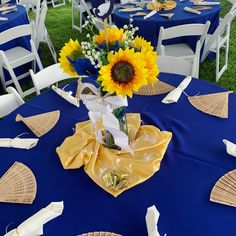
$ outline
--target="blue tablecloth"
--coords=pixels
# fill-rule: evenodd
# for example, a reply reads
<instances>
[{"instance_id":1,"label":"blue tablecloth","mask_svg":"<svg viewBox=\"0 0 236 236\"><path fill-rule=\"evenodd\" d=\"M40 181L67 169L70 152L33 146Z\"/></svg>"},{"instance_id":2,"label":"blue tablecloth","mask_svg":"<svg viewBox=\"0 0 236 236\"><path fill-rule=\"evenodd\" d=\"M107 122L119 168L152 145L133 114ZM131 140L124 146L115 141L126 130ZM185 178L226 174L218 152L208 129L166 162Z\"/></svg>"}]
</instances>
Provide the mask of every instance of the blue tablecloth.
<instances>
[{"instance_id":1,"label":"blue tablecloth","mask_svg":"<svg viewBox=\"0 0 236 236\"><path fill-rule=\"evenodd\" d=\"M20 5L17 5L17 12L12 12L8 14L4 15L3 16L0 12L0 17L6 17L9 19L6 21L0 21L0 32L2 32L13 27L29 23L26 11L24 7ZM28 36L24 37L21 37L17 39L12 40L2 45L0 45L0 50L5 50L9 49L13 47L20 46L25 48L29 50L30 48L30 37ZM16 74L20 73L24 73L21 71L25 71L25 67L20 67L22 68L17 68L16 73ZM6 80L11 78L8 72L6 71L4 71ZM1 90L1 82L0 84L0 92ZM26 67L27 71L30 68Z\"/></svg>"},{"instance_id":2,"label":"blue tablecloth","mask_svg":"<svg viewBox=\"0 0 236 236\"><path fill-rule=\"evenodd\" d=\"M162 10L153 16L143 21L143 16L136 17L132 18L134 19L133 25L139 27L138 35L143 37L147 40L151 42L154 47L156 47L159 34L160 27L162 26L165 28L171 27L184 24L199 23L205 23L209 20L211 23L209 33L213 33L217 27L219 23L219 18L220 6L218 5L212 6L212 9L208 10L203 10L200 15L195 14L183 11L184 7L188 6L189 7L194 6L194 4L188 1L181 2L178 0L176 0L177 6L174 10L166 11ZM116 25L120 28L124 25L129 23L130 15L135 12L128 13L119 11L117 8L114 13L114 21ZM187 38L178 40L170 41L174 43L180 42L186 39L189 44L194 46L196 41L193 43L192 38ZM158 15L165 13L174 13L174 16L170 19ZM150 12L149 10L145 12Z\"/></svg>"},{"instance_id":3,"label":"blue tablecloth","mask_svg":"<svg viewBox=\"0 0 236 236\"><path fill-rule=\"evenodd\" d=\"M46 236L74 236L80 233L92 231L112 231L127 236L147 236L145 222L146 208L154 204L160 212L160 219L158 225L161 236L165 233L170 236L217 236L236 235L236 208L210 202L209 198L212 187L221 176L230 170L236 168L236 159L227 154L222 139L225 138L236 143L236 94L229 95L229 119L222 119L205 114L199 111L188 102L187 97L183 94L177 103L168 105L160 102L165 95L150 96L148 97L135 95L129 102L128 112L139 112L144 123L157 126L162 130L167 130L173 132L173 137L162 162L160 170L152 177L143 183L134 187L115 198L96 185L86 174L83 169L64 170L55 151L65 138L73 134L73 128L78 121L88 120L87 109L82 104L79 109L65 101L53 92L49 91L32 99L0 122L0 137L15 137L24 132L30 133L24 137L34 137L24 124L15 122L16 113L27 116L60 109L61 113L58 123L52 130L40 139L36 147L27 151L18 149L0 148L0 177L16 161L22 162L31 168L37 178L37 195L33 205L28 205L0 203L0 235L4 234L6 226L11 223L9 230L16 226L52 201L64 201L64 210L63 215L45 225L44 230ZM212 93L224 91L224 89L194 78L186 90L187 95ZM178 85L184 77L170 74L162 74L159 79L173 85ZM72 83L65 89L76 91L76 83Z\"/></svg>"}]
</instances>

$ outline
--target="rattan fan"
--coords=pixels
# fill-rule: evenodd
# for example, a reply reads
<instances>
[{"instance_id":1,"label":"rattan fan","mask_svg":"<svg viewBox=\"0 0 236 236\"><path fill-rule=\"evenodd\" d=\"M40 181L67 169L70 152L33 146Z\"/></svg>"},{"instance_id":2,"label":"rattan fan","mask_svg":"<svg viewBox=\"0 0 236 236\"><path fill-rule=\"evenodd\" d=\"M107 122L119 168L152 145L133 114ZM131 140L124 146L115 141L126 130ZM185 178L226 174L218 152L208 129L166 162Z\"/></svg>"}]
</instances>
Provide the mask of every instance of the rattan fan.
<instances>
[{"instance_id":1,"label":"rattan fan","mask_svg":"<svg viewBox=\"0 0 236 236\"><path fill-rule=\"evenodd\" d=\"M35 198L36 194L37 186L35 177L31 170L28 167L21 163L17 162L15 162L0 179L0 202L16 203L31 204Z\"/></svg>"},{"instance_id":2,"label":"rattan fan","mask_svg":"<svg viewBox=\"0 0 236 236\"><path fill-rule=\"evenodd\" d=\"M165 14L158 14L161 16L165 17L169 19L173 17L174 15L174 13L169 13Z\"/></svg>"},{"instance_id":3,"label":"rattan fan","mask_svg":"<svg viewBox=\"0 0 236 236\"><path fill-rule=\"evenodd\" d=\"M141 87L137 93L137 94L146 96L150 96L154 95L163 94L171 91L176 88L172 86L163 82L158 80L157 83L153 84L151 84Z\"/></svg>"},{"instance_id":4,"label":"rattan fan","mask_svg":"<svg viewBox=\"0 0 236 236\"><path fill-rule=\"evenodd\" d=\"M58 109L57 111L49 112L41 114L28 117L22 117L21 115L17 114L16 119L17 122L20 121L24 122L29 128L37 137L41 137L42 136L48 132L54 127L58 120L60 115L60 111Z\"/></svg>"},{"instance_id":5,"label":"rattan fan","mask_svg":"<svg viewBox=\"0 0 236 236\"><path fill-rule=\"evenodd\" d=\"M236 207L236 170L232 170L234 171L231 171L222 176L216 183L213 188L211 192L210 199L210 201L215 202L222 204L223 204Z\"/></svg>"},{"instance_id":6,"label":"rattan fan","mask_svg":"<svg viewBox=\"0 0 236 236\"><path fill-rule=\"evenodd\" d=\"M188 97L189 102L196 108L201 111L208 114L222 118L228 118L228 97L229 93L232 93L232 91L226 91L228 92L217 93L204 95L198 96L194 96Z\"/></svg>"},{"instance_id":7,"label":"rattan fan","mask_svg":"<svg viewBox=\"0 0 236 236\"><path fill-rule=\"evenodd\" d=\"M108 232L89 232L91 233L87 233L79 235L80 236L122 236L122 235L114 233Z\"/></svg>"}]
</instances>

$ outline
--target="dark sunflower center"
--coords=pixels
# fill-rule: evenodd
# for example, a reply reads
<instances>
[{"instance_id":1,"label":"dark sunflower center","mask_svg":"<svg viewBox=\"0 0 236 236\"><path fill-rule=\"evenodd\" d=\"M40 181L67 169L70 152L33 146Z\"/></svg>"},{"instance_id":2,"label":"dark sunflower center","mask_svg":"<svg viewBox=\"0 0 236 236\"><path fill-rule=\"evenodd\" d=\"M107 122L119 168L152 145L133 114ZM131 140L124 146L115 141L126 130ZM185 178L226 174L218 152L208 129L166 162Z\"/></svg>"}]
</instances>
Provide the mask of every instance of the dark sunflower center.
<instances>
[{"instance_id":1,"label":"dark sunflower center","mask_svg":"<svg viewBox=\"0 0 236 236\"><path fill-rule=\"evenodd\" d=\"M132 65L127 62L123 61L119 61L121 62L118 62L112 67L111 72L112 77L114 81L120 84L120 83L124 83L126 84L132 81L134 74L134 70L132 66Z\"/></svg>"}]
</instances>

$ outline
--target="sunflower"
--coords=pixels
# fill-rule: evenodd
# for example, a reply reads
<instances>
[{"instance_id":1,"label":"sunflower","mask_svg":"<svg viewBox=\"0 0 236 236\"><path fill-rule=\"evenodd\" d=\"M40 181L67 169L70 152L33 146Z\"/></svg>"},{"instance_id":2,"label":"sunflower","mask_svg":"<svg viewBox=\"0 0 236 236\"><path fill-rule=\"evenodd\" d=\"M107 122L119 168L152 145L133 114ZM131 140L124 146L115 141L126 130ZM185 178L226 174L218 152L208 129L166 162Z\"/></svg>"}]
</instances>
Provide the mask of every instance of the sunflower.
<instances>
[{"instance_id":1,"label":"sunflower","mask_svg":"<svg viewBox=\"0 0 236 236\"><path fill-rule=\"evenodd\" d=\"M61 50L59 56L60 54L59 63L60 61L60 66L63 70L66 73L72 76L78 75L72 64L69 62L68 57L73 60L76 60L77 58L84 57L82 51L81 47L77 39L74 42L71 38L68 43L65 43L65 45Z\"/></svg>"},{"instance_id":2,"label":"sunflower","mask_svg":"<svg viewBox=\"0 0 236 236\"><path fill-rule=\"evenodd\" d=\"M108 44L114 43L117 42L123 42L124 32L124 30L123 29L111 28L107 28L107 34ZM104 30L102 31L100 31L99 34L94 36L93 38L94 42L98 43L100 45L104 44L106 41L106 35Z\"/></svg>"},{"instance_id":3,"label":"sunflower","mask_svg":"<svg viewBox=\"0 0 236 236\"><path fill-rule=\"evenodd\" d=\"M108 60L109 64L101 67L99 72L100 76L98 77L98 81L101 81L101 84L103 91L106 91L112 94L121 95L124 97L127 95L131 98L133 91L138 91L140 87L145 85L148 83L147 78L148 74L148 70L146 67L146 63L143 59L142 54L133 50L135 49L126 49L124 50L120 49L115 54L111 53L108 54Z\"/></svg>"},{"instance_id":4,"label":"sunflower","mask_svg":"<svg viewBox=\"0 0 236 236\"><path fill-rule=\"evenodd\" d=\"M142 56L146 63L146 67L148 70L147 74L147 78L148 84L157 82L157 77L159 73L157 62L157 53L153 51L148 51L146 52L141 52Z\"/></svg>"},{"instance_id":5,"label":"sunflower","mask_svg":"<svg viewBox=\"0 0 236 236\"><path fill-rule=\"evenodd\" d=\"M136 36L132 43L132 45L136 50L144 52L151 51L153 51L154 47L150 45L152 44L151 43L146 41L143 37Z\"/></svg>"}]
</instances>

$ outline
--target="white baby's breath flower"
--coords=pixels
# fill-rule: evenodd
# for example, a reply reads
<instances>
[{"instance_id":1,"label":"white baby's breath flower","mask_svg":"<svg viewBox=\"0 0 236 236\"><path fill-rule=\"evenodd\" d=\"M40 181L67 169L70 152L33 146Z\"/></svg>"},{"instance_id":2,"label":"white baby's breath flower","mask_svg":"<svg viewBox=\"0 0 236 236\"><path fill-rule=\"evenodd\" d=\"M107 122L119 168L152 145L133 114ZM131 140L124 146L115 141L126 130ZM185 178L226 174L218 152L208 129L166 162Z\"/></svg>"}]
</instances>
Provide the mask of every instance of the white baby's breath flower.
<instances>
[{"instance_id":1,"label":"white baby's breath flower","mask_svg":"<svg viewBox=\"0 0 236 236\"><path fill-rule=\"evenodd\" d=\"M126 25L124 25L123 28L126 29L129 27Z\"/></svg>"}]
</instances>

